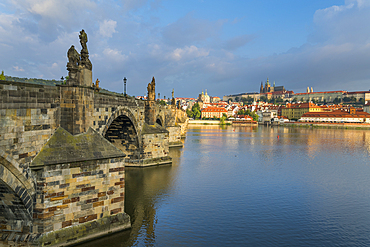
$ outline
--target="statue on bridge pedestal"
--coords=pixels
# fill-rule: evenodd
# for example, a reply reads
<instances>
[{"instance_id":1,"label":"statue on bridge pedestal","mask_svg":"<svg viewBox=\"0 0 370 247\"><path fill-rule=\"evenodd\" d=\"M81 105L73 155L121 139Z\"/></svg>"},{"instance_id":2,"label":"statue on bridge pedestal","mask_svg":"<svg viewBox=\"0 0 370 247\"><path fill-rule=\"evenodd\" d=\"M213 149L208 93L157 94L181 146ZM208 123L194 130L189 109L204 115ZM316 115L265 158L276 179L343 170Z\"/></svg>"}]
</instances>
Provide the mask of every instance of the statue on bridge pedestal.
<instances>
[{"instance_id":1,"label":"statue on bridge pedestal","mask_svg":"<svg viewBox=\"0 0 370 247\"><path fill-rule=\"evenodd\" d=\"M67 56L69 60L67 64L67 68L78 68L78 67L80 60L80 55L76 50L73 44L68 51Z\"/></svg>"},{"instance_id":2,"label":"statue on bridge pedestal","mask_svg":"<svg viewBox=\"0 0 370 247\"><path fill-rule=\"evenodd\" d=\"M81 53L81 58L80 65L81 65L86 68L90 70L92 70L92 64L90 60L89 59L88 51L86 43L88 42L88 40L86 32L82 29L80 32L80 33L79 37L82 48Z\"/></svg>"},{"instance_id":3,"label":"statue on bridge pedestal","mask_svg":"<svg viewBox=\"0 0 370 247\"><path fill-rule=\"evenodd\" d=\"M67 81L67 85L72 85L87 86L91 87L93 83L92 82L92 64L90 60L86 43L88 42L87 33L82 29L80 32L79 37L82 48L81 53L78 53L73 45L70 48L67 53L68 61L67 65L67 69L69 72L69 78Z\"/></svg>"},{"instance_id":4,"label":"statue on bridge pedestal","mask_svg":"<svg viewBox=\"0 0 370 247\"><path fill-rule=\"evenodd\" d=\"M154 101L155 99L155 79L153 75L152 81L153 82L149 83L147 88L148 92L148 100L150 101Z\"/></svg>"},{"instance_id":5,"label":"statue on bridge pedestal","mask_svg":"<svg viewBox=\"0 0 370 247\"><path fill-rule=\"evenodd\" d=\"M174 96L174 89L172 90L172 94L171 105L174 106L175 106L176 102Z\"/></svg>"}]
</instances>

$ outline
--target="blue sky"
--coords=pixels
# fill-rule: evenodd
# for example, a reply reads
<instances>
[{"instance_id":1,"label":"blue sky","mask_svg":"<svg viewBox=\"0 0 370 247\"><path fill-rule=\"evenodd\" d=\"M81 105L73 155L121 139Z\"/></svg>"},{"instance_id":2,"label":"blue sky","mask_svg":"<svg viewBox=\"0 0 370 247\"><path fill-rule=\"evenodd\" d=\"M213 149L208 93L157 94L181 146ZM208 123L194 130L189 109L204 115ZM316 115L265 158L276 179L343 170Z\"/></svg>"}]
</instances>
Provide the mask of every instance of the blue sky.
<instances>
[{"instance_id":1,"label":"blue sky","mask_svg":"<svg viewBox=\"0 0 370 247\"><path fill-rule=\"evenodd\" d=\"M33 78L58 79L66 75L67 51L72 44L80 51L78 32L83 28L89 37L88 47L93 67L93 81L99 78L101 87L122 93L122 77L128 77L127 91L131 95L144 95L148 84L154 75L157 84L156 91L168 97L174 87L176 97L195 97L205 88L211 96L221 96L228 94L258 91L261 82L267 79L296 92L303 92L307 86L313 87L314 91L337 90L370 90L370 0L302 0L298 1L276 0L243 1L199 0L176 1L162 0L123 0L119 1L69 0L6 0L0 3L0 70L4 70L6 75Z\"/></svg>"}]
</instances>

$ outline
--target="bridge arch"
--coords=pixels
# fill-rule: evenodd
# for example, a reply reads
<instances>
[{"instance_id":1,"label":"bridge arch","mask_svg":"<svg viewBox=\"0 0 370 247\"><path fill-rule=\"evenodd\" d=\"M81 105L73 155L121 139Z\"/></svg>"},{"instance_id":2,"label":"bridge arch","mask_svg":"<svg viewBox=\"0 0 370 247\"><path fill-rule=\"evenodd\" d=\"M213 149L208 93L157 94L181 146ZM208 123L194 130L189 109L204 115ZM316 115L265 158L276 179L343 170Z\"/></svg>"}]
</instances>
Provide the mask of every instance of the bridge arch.
<instances>
[{"instance_id":1,"label":"bridge arch","mask_svg":"<svg viewBox=\"0 0 370 247\"><path fill-rule=\"evenodd\" d=\"M158 115L156 118L156 123L163 127L165 127L164 124L164 122L162 116Z\"/></svg>"},{"instance_id":2,"label":"bridge arch","mask_svg":"<svg viewBox=\"0 0 370 247\"><path fill-rule=\"evenodd\" d=\"M28 227L32 226L33 205L35 190L33 183L29 180L17 169L18 163L8 154L7 154L2 150L0 150L0 204L2 215L13 230L19 231L19 227L29 226Z\"/></svg>"},{"instance_id":3,"label":"bridge arch","mask_svg":"<svg viewBox=\"0 0 370 247\"><path fill-rule=\"evenodd\" d=\"M102 132L102 136L108 140L127 155L126 158L131 159L139 159L141 155L142 145L141 130L139 126L138 122L131 108L125 107L118 107L108 120Z\"/></svg>"}]
</instances>

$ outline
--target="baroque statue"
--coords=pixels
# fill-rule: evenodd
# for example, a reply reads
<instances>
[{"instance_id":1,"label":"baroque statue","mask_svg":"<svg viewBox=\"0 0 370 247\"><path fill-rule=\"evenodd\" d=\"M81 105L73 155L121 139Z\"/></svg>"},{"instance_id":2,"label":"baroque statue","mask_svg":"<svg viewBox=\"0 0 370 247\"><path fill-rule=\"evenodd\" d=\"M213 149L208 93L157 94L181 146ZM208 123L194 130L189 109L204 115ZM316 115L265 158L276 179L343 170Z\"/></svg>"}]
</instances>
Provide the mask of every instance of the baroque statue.
<instances>
[{"instance_id":1,"label":"baroque statue","mask_svg":"<svg viewBox=\"0 0 370 247\"><path fill-rule=\"evenodd\" d=\"M148 93L148 100L150 101L154 101L155 99L155 80L154 75L150 84L149 82L147 89Z\"/></svg>"},{"instance_id":2,"label":"baroque statue","mask_svg":"<svg viewBox=\"0 0 370 247\"><path fill-rule=\"evenodd\" d=\"M73 44L68 51L67 54L68 60L67 67L70 68L77 68L79 64L80 60L80 55L76 50L74 46Z\"/></svg>"},{"instance_id":3,"label":"baroque statue","mask_svg":"<svg viewBox=\"0 0 370 247\"><path fill-rule=\"evenodd\" d=\"M87 44L88 40L86 32L82 29L80 32L80 33L79 37L82 48L81 53L81 60L80 65L81 65L86 68L90 70L92 70L92 64L90 60L89 61L89 56L87 47L86 42Z\"/></svg>"},{"instance_id":4,"label":"baroque statue","mask_svg":"<svg viewBox=\"0 0 370 247\"><path fill-rule=\"evenodd\" d=\"M86 44L88 41L86 32L82 29L80 32L80 33L79 37L82 48L82 50L86 50L87 52L87 46Z\"/></svg>"}]
</instances>

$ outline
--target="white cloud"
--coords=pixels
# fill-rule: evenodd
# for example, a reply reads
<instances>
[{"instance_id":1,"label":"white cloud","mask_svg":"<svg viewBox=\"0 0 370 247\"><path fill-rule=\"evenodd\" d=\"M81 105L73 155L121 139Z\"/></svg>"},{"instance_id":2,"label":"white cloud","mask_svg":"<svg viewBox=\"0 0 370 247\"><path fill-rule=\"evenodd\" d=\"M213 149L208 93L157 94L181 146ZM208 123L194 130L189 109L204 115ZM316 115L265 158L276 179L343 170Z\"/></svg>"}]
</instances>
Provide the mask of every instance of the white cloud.
<instances>
[{"instance_id":1,"label":"white cloud","mask_svg":"<svg viewBox=\"0 0 370 247\"><path fill-rule=\"evenodd\" d=\"M121 53L123 52L116 49L114 49L107 48L103 50L103 53L107 59L110 59L116 61L121 61L121 62L128 58L129 57Z\"/></svg>"},{"instance_id":2,"label":"white cloud","mask_svg":"<svg viewBox=\"0 0 370 247\"><path fill-rule=\"evenodd\" d=\"M104 21L100 23L99 33L104 37L112 37L112 34L118 32L115 29L117 25L117 22L113 20L104 20Z\"/></svg>"},{"instance_id":3,"label":"white cloud","mask_svg":"<svg viewBox=\"0 0 370 247\"><path fill-rule=\"evenodd\" d=\"M200 57L204 57L209 55L209 52L202 48L197 48L197 47L193 45L189 47L187 46L186 46L183 48L178 48L171 52L169 56L172 59L176 61L178 61L182 59L192 59Z\"/></svg>"},{"instance_id":4,"label":"white cloud","mask_svg":"<svg viewBox=\"0 0 370 247\"><path fill-rule=\"evenodd\" d=\"M19 67L20 66L13 66L13 69L18 72L24 72L24 69Z\"/></svg>"}]
</instances>

